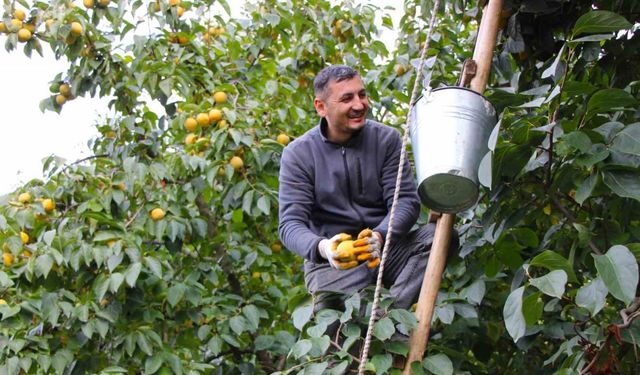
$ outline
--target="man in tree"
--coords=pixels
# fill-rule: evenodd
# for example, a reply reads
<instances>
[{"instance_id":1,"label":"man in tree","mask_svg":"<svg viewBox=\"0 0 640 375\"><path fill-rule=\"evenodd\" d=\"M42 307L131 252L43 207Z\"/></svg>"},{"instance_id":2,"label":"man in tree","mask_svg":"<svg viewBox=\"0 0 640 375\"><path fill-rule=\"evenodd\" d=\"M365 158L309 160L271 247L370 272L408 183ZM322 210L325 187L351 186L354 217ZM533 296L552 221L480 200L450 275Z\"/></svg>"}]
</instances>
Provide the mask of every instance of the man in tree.
<instances>
[{"instance_id":1,"label":"man in tree","mask_svg":"<svg viewBox=\"0 0 640 375\"><path fill-rule=\"evenodd\" d=\"M285 148L281 160L279 197L280 205L279 235L285 246L304 258L305 285L314 296L315 310L340 307L340 301L327 297L336 294L327 292L352 293L375 283L378 270L378 260L387 232L401 150L401 138L397 130L366 118L369 106L367 94L360 75L350 67L335 64L324 69L316 77L314 83L315 97L314 106L321 119L320 124L308 131ZM390 247L383 277L384 285L395 299L394 307L407 308L417 300L435 230L433 223L411 231L419 215L420 204L411 168L406 160L395 214ZM457 248L457 237L452 242L452 248ZM355 243L344 241L357 236Z\"/></svg>"}]
</instances>

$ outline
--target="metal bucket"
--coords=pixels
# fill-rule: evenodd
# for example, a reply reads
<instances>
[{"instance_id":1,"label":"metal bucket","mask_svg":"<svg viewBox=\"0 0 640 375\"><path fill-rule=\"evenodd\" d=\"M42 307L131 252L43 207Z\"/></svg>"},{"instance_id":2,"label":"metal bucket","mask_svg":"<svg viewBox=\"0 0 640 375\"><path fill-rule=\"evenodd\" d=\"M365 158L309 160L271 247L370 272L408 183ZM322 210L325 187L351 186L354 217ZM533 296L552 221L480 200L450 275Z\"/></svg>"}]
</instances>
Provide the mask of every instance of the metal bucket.
<instances>
[{"instance_id":1,"label":"metal bucket","mask_svg":"<svg viewBox=\"0 0 640 375\"><path fill-rule=\"evenodd\" d=\"M411 135L418 185L418 192L423 204L436 211L447 213L455 213L469 208L475 204L478 197L478 168L482 159L488 151L488 140L497 120L495 108L485 97L471 90L460 87L446 87L433 90L418 100L411 113Z\"/></svg>"}]
</instances>

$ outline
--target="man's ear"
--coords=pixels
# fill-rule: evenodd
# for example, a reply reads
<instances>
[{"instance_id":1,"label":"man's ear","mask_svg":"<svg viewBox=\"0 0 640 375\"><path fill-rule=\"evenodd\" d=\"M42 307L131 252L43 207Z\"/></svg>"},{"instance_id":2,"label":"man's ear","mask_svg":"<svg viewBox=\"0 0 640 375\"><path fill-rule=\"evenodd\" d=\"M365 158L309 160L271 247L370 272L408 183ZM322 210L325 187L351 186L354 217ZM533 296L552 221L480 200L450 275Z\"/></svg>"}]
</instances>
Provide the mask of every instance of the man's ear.
<instances>
[{"instance_id":1,"label":"man's ear","mask_svg":"<svg viewBox=\"0 0 640 375\"><path fill-rule=\"evenodd\" d=\"M314 106L316 110L316 111L320 117L325 117L326 113L326 107L324 102L320 99L316 97L314 100Z\"/></svg>"}]
</instances>

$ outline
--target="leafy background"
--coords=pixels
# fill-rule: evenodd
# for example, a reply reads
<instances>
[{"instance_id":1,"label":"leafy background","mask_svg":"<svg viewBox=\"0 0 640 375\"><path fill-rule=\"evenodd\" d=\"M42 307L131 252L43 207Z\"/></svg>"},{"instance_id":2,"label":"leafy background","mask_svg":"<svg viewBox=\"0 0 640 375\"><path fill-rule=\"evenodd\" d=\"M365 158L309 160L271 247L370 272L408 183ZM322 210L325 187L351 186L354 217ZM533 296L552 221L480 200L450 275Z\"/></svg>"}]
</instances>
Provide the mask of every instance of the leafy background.
<instances>
[{"instance_id":1,"label":"leafy background","mask_svg":"<svg viewBox=\"0 0 640 375\"><path fill-rule=\"evenodd\" d=\"M372 101L372 117L393 126L403 124L432 2L405 0L401 23L394 26L386 10L374 6L316 0L280 2L263 0L247 3L242 19L228 19L211 11L211 1L101 1L88 6L61 1L4 1L3 24L10 25L16 8L26 11L23 27L33 27L33 36L26 44L18 41L15 24L2 35L6 49L31 55L48 43L56 56L69 59L69 69L51 78L51 94L42 93L41 110L65 113L55 100L64 82L71 87L71 97L108 96L115 115L94 122L101 136L91 141L94 157L68 165L51 156L44 165L46 180L34 180L0 199L0 233L4 264L0 274L0 363L5 373L340 373L358 361L350 352L364 333L371 290L351 296L344 311L325 310L314 315L302 281L301 260L282 248L277 238L277 176L282 145L275 140L278 135L299 136L317 122L312 106L312 78L325 64L344 63L360 68ZM640 153L638 27L640 8L636 1L513 1L505 2L488 96L501 113L491 161L479 171L486 186L476 207L457 215L462 250L446 269L434 319L434 332L424 361L411 365L415 373L629 374L638 372L638 260L640 256ZM464 60L471 57L482 6L473 1L452 1L442 5L428 54L425 83L433 87L455 84ZM417 324L411 311L388 309L376 325L369 370L379 374L400 371L392 368L393 357L406 355L407 345L390 339L396 331L406 332ZM185 119L220 108L224 120L196 128L197 143L185 144ZM390 51L378 38L384 27L398 31L397 45ZM340 321L341 339L325 335L327 325ZM167 215L156 221L148 213L161 207ZM213 92L226 91L229 100L215 102ZM71 22L82 24L82 35L72 35ZM21 204L18 195L29 191L33 200ZM242 167L229 165L233 156L243 159ZM45 199L53 199L55 210L45 210ZM152 110L148 100L161 104L161 110Z\"/></svg>"}]
</instances>

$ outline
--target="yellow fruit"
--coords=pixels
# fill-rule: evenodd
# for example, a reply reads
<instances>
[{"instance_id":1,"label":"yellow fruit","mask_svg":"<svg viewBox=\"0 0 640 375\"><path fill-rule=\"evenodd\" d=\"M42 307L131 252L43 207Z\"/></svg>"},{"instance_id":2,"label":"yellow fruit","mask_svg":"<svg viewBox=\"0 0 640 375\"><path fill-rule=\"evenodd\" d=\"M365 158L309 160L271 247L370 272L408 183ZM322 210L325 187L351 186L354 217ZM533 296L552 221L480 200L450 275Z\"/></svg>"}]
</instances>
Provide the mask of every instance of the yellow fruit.
<instances>
[{"instance_id":1,"label":"yellow fruit","mask_svg":"<svg viewBox=\"0 0 640 375\"><path fill-rule=\"evenodd\" d=\"M196 140L196 144L201 148L205 148L208 147L209 141L209 139L205 137L201 137Z\"/></svg>"},{"instance_id":2,"label":"yellow fruit","mask_svg":"<svg viewBox=\"0 0 640 375\"><path fill-rule=\"evenodd\" d=\"M99 304L100 304L101 307L104 307L108 305L109 304L109 300L107 299L102 299Z\"/></svg>"},{"instance_id":3,"label":"yellow fruit","mask_svg":"<svg viewBox=\"0 0 640 375\"><path fill-rule=\"evenodd\" d=\"M188 145L195 144L197 137L198 136L190 132L185 138L184 143Z\"/></svg>"},{"instance_id":4,"label":"yellow fruit","mask_svg":"<svg viewBox=\"0 0 640 375\"><path fill-rule=\"evenodd\" d=\"M244 165L243 161L240 157L236 156L235 156L231 158L229 163L235 170L239 170L242 169Z\"/></svg>"},{"instance_id":5,"label":"yellow fruit","mask_svg":"<svg viewBox=\"0 0 640 375\"><path fill-rule=\"evenodd\" d=\"M31 23L25 23L27 24L23 24L24 29L28 30L32 35L34 33L36 28L35 24Z\"/></svg>"},{"instance_id":6,"label":"yellow fruit","mask_svg":"<svg viewBox=\"0 0 640 375\"><path fill-rule=\"evenodd\" d=\"M27 244L29 241L29 236L26 232L22 231L20 233L21 240L23 244Z\"/></svg>"},{"instance_id":7,"label":"yellow fruit","mask_svg":"<svg viewBox=\"0 0 640 375\"><path fill-rule=\"evenodd\" d=\"M163 209L159 208L155 208L150 212L150 216L153 220L157 221L163 219L165 216L165 212Z\"/></svg>"},{"instance_id":8,"label":"yellow fruit","mask_svg":"<svg viewBox=\"0 0 640 375\"><path fill-rule=\"evenodd\" d=\"M117 241L112 239L112 240L107 241L107 243L108 247L112 247L115 246L115 245Z\"/></svg>"},{"instance_id":9,"label":"yellow fruit","mask_svg":"<svg viewBox=\"0 0 640 375\"><path fill-rule=\"evenodd\" d=\"M223 103L227 101L227 95L225 92L219 91L214 93L214 96L213 96L216 103Z\"/></svg>"},{"instance_id":10,"label":"yellow fruit","mask_svg":"<svg viewBox=\"0 0 640 375\"><path fill-rule=\"evenodd\" d=\"M28 192L24 193L21 193L18 197L18 201L23 204L30 203L32 198L31 194Z\"/></svg>"},{"instance_id":11,"label":"yellow fruit","mask_svg":"<svg viewBox=\"0 0 640 375\"><path fill-rule=\"evenodd\" d=\"M13 254L9 253L3 253L3 261L4 265L8 267L12 265L14 261L14 257Z\"/></svg>"},{"instance_id":12,"label":"yellow fruit","mask_svg":"<svg viewBox=\"0 0 640 375\"><path fill-rule=\"evenodd\" d=\"M210 34L207 32L205 32L202 37L204 38L202 39L206 42L209 42L210 38Z\"/></svg>"},{"instance_id":13,"label":"yellow fruit","mask_svg":"<svg viewBox=\"0 0 640 375\"><path fill-rule=\"evenodd\" d=\"M26 16L25 12L23 10L17 9L16 11L15 9L14 16L15 18L21 20L19 21L24 21L24 20Z\"/></svg>"},{"instance_id":14,"label":"yellow fruit","mask_svg":"<svg viewBox=\"0 0 640 375\"><path fill-rule=\"evenodd\" d=\"M394 67L394 73L395 71L396 75L401 76L405 74L406 72L405 66L401 64L396 64Z\"/></svg>"},{"instance_id":15,"label":"yellow fruit","mask_svg":"<svg viewBox=\"0 0 640 375\"><path fill-rule=\"evenodd\" d=\"M28 250L24 250L22 253L22 255L24 258L28 258L31 257L32 253Z\"/></svg>"},{"instance_id":16,"label":"yellow fruit","mask_svg":"<svg viewBox=\"0 0 640 375\"><path fill-rule=\"evenodd\" d=\"M0 299L0 305L7 305L7 303L4 299Z\"/></svg>"},{"instance_id":17,"label":"yellow fruit","mask_svg":"<svg viewBox=\"0 0 640 375\"><path fill-rule=\"evenodd\" d=\"M159 2L157 0L156 3L154 5L154 10L157 12L161 10L161 6Z\"/></svg>"},{"instance_id":18,"label":"yellow fruit","mask_svg":"<svg viewBox=\"0 0 640 375\"><path fill-rule=\"evenodd\" d=\"M10 24L8 27L8 31L11 32L16 32L22 28L23 27L23 23L19 19L13 18L15 19L11 19Z\"/></svg>"},{"instance_id":19,"label":"yellow fruit","mask_svg":"<svg viewBox=\"0 0 640 375\"><path fill-rule=\"evenodd\" d=\"M25 28L23 28L18 31L18 38L19 42L25 42L31 39L32 35L31 31Z\"/></svg>"},{"instance_id":20,"label":"yellow fruit","mask_svg":"<svg viewBox=\"0 0 640 375\"><path fill-rule=\"evenodd\" d=\"M54 19L49 18L51 19L47 19L45 22L46 29L49 30L52 26L55 21L54 20Z\"/></svg>"},{"instance_id":21,"label":"yellow fruit","mask_svg":"<svg viewBox=\"0 0 640 375\"><path fill-rule=\"evenodd\" d=\"M71 25L71 34L77 36L81 35L83 31L83 29L82 25L78 22L72 22Z\"/></svg>"},{"instance_id":22,"label":"yellow fruit","mask_svg":"<svg viewBox=\"0 0 640 375\"><path fill-rule=\"evenodd\" d=\"M169 6L178 6L176 5L180 4L180 0L169 0L168 2Z\"/></svg>"},{"instance_id":23,"label":"yellow fruit","mask_svg":"<svg viewBox=\"0 0 640 375\"><path fill-rule=\"evenodd\" d=\"M54 210L55 206L55 204L53 200L48 198L46 200L45 198L42 202L43 207L46 212L50 212Z\"/></svg>"},{"instance_id":24,"label":"yellow fruit","mask_svg":"<svg viewBox=\"0 0 640 375\"><path fill-rule=\"evenodd\" d=\"M183 45L188 43L189 40L188 39L186 36L179 36L177 39L179 44L183 44Z\"/></svg>"},{"instance_id":25,"label":"yellow fruit","mask_svg":"<svg viewBox=\"0 0 640 375\"><path fill-rule=\"evenodd\" d=\"M122 183L120 183L116 185L119 190L124 191L126 189L126 185L125 184L121 182Z\"/></svg>"},{"instance_id":26,"label":"yellow fruit","mask_svg":"<svg viewBox=\"0 0 640 375\"><path fill-rule=\"evenodd\" d=\"M275 243L271 245L271 250L275 253L279 253L282 249L282 245L279 243Z\"/></svg>"},{"instance_id":27,"label":"yellow fruit","mask_svg":"<svg viewBox=\"0 0 640 375\"><path fill-rule=\"evenodd\" d=\"M179 6L177 8L177 16L180 17L184 14L185 9L183 7Z\"/></svg>"},{"instance_id":28,"label":"yellow fruit","mask_svg":"<svg viewBox=\"0 0 640 375\"><path fill-rule=\"evenodd\" d=\"M261 277L261 273L257 271L256 271L252 273L252 278L257 279Z\"/></svg>"},{"instance_id":29,"label":"yellow fruit","mask_svg":"<svg viewBox=\"0 0 640 375\"><path fill-rule=\"evenodd\" d=\"M208 114L206 113L200 113L196 116L196 120L199 125L203 127L207 127L208 126L210 122L210 118Z\"/></svg>"},{"instance_id":30,"label":"yellow fruit","mask_svg":"<svg viewBox=\"0 0 640 375\"><path fill-rule=\"evenodd\" d=\"M94 1L95 0L83 0L83 5L87 8L93 8L95 4Z\"/></svg>"},{"instance_id":31,"label":"yellow fruit","mask_svg":"<svg viewBox=\"0 0 640 375\"><path fill-rule=\"evenodd\" d=\"M282 133L278 135L276 139L279 144L286 146L290 141L290 137L287 135L283 133Z\"/></svg>"},{"instance_id":32,"label":"yellow fruit","mask_svg":"<svg viewBox=\"0 0 640 375\"><path fill-rule=\"evenodd\" d=\"M56 103L61 106L66 103L67 99L64 95L58 94L55 98Z\"/></svg>"},{"instance_id":33,"label":"yellow fruit","mask_svg":"<svg viewBox=\"0 0 640 375\"><path fill-rule=\"evenodd\" d=\"M5 23L4 22L0 22L0 33L7 33L8 31L8 29Z\"/></svg>"},{"instance_id":34,"label":"yellow fruit","mask_svg":"<svg viewBox=\"0 0 640 375\"><path fill-rule=\"evenodd\" d=\"M222 111L218 109L211 109L208 114L208 118L209 122L214 123L212 122L217 122L221 120L223 115Z\"/></svg>"},{"instance_id":35,"label":"yellow fruit","mask_svg":"<svg viewBox=\"0 0 640 375\"><path fill-rule=\"evenodd\" d=\"M187 131L192 132L197 129L198 123L196 120L196 119L190 117L185 120L184 127Z\"/></svg>"},{"instance_id":36,"label":"yellow fruit","mask_svg":"<svg viewBox=\"0 0 640 375\"><path fill-rule=\"evenodd\" d=\"M101 7L106 7L110 4L110 0L99 0L98 2Z\"/></svg>"},{"instance_id":37,"label":"yellow fruit","mask_svg":"<svg viewBox=\"0 0 640 375\"><path fill-rule=\"evenodd\" d=\"M218 129L225 129L229 126L228 125L226 120L220 120L217 125L218 127Z\"/></svg>"},{"instance_id":38,"label":"yellow fruit","mask_svg":"<svg viewBox=\"0 0 640 375\"><path fill-rule=\"evenodd\" d=\"M111 139L115 138L116 136L116 135L115 131L108 131L105 133L105 137Z\"/></svg>"},{"instance_id":39,"label":"yellow fruit","mask_svg":"<svg viewBox=\"0 0 640 375\"><path fill-rule=\"evenodd\" d=\"M59 86L59 90L60 94L66 97L70 97L71 95L71 91L70 86L66 83L64 83Z\"/></svg>"}]
</instances>

